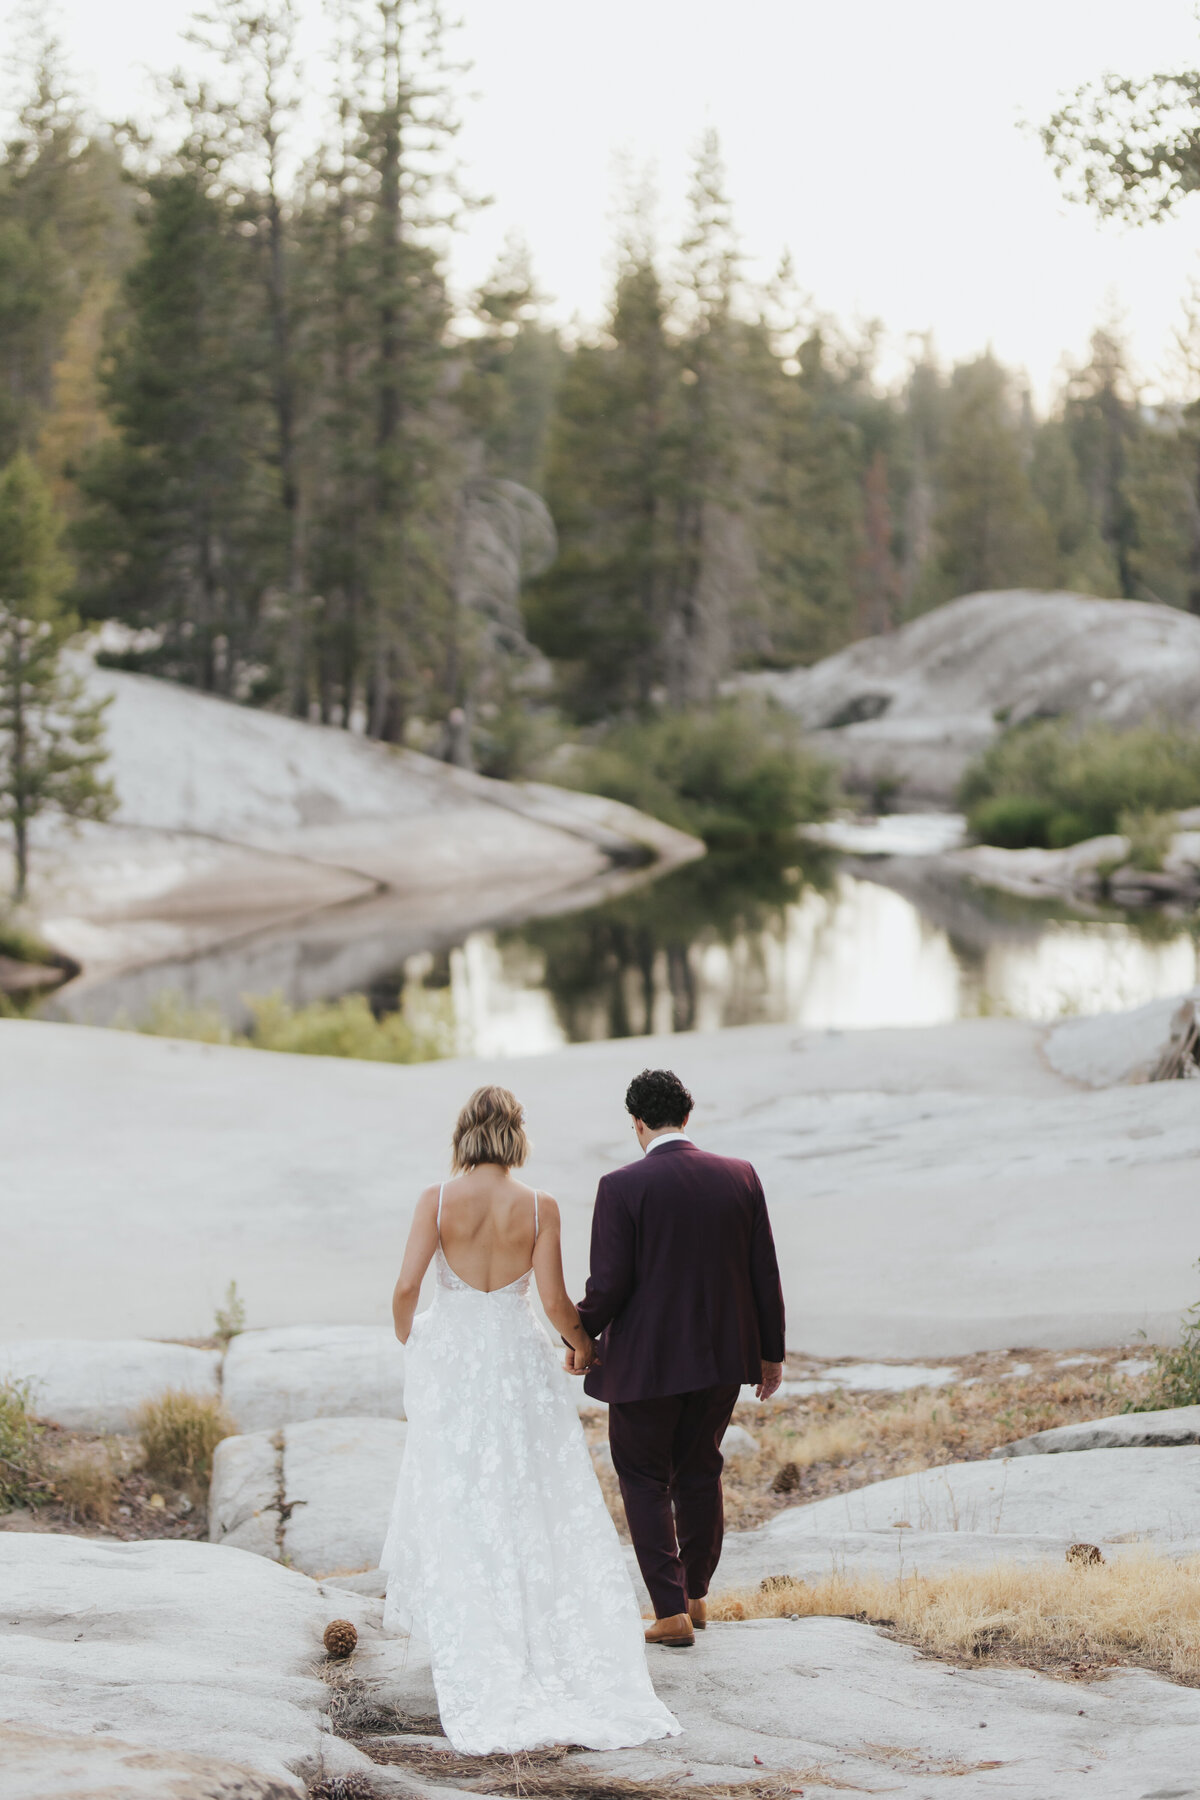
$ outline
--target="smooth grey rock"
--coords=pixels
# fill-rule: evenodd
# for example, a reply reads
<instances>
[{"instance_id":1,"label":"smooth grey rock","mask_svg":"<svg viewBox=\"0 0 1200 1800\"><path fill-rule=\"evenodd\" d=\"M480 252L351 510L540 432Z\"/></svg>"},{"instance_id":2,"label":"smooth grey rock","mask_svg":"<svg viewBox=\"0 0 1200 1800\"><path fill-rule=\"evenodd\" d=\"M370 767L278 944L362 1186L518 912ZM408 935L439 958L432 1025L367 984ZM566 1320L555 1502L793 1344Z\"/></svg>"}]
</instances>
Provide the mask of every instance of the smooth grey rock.
<instances>
[{"instance_id":1,"label":"smooth grey rock","mask_svg":"<svg viewBox=\"0 0 1200 1800\"><path fill-rule=\"evenodd\" d=\"M1041 1029L1014 1019L988 1018L911 1030L825 1032L770 1026L640 1040L638 1054L653 1064L676 1065L701 1098L691 1130L704 1148L754 1161L768 1196L795 1348L821 1357L917 1359L1035 1344L1069 1351L1127 1341L1144 1328L1152 1342L1168 1342L1195 1293L1195 1176L1200 1118L1191 1084L1176 1081L1089 1094L1070 1085L1039 1056ZM31 1021L0 1021L0 1091L21 1128L5 1145L6 1254L0 1256L0 1336L29 1337L35 1329L102 1334L121 1318L125 1331L202 1332L233 1275L254 1322L362 1322L384 1328L414 1199L445 1162L446 1141L464 1093L485 1080L505 1080L521 1095L538 1148L528 1175L560 1200L569 1291L583 1289L595 1180L632 1151L620 1104L630 1069L627 1040L572 1046L550 1056L398 1066L270 1054ZM62 1131L62 1093L72 1094L71 1131ZM163 1169L171 1170L172 1206L162 1204Z\"/></svg>"},{"instance_id":2,"label":"smooth grey rock","mask_svg":"<svg viewBox=\"0 0 1200 1800\"><path fill-rule=\"evenodd\" d=\"M210 1540L278 1560L313 1576L342 1575L377 1569L402 1459L406 1428L400 1421L370 1418L312 1420L225 1440L216 1452L210 1498Z\"/></svg>"},{"instance_id":3,"label":"smooth grey rock","mask_svg":"<svg viewBox=\"0 0 1200 1800\"><path fill-rule=\"evenodd\" d=\"M107 1736L57 1734L0 1724L0 1800L294 1800L305 1793L304 1782L261 1775L218 1758L191 1756L177 1750L155 1751Z\"/></svg>"},{"instance_id":4,"label":"smooth grey rock","mask_svg":"<svg viewBox=\"0 0 1200 1800\"><path fill-rule=\"evenodd\" d=\"M44 1534L1 1533L0 1546L0 1720L52 1736L62 1733L110 1737L155 1751L227 1760L303 1793L298 1773L369 1771L368 1759L324 1730L328 1688L315 1675L324 1627L333 1617L348 1616L363 1631L378 1614L378 1605L343 1593L325 1596L308 1578L236 1549L181 1541L114 1543Z\"/></svg>"},{"instance_id":5,"label":"smooth grey rock","mask_svg":"<svg viewBox=\"0 0 1200 1800\"><path fill-rule=\"evenodd\" d=\"M1095 1542L1137 1538L1152 1542L1200 1544L1200 1447L1084 1450L1073 1455L951 1464L878 1482L842 1495L786 1509L762 1528L784 1545L809 1536L892 1529L904 1522L915 1531L1053 1536Z\"/></svg>"},{"instance_id":6,"label":"smooth grey rock","mask_svg":"<svg viewBox=\"0 0 1200 1800\"><path fill-rule=\"evenodd\" d=\"M753 1456L758 1453L759 1447L757 1439L748 1431L739 1425L732 1424L727 1428L721 1443L721 1448L726 1459Z\"/></svg>"},{"instance_id":7,"label":"smooth grey rock","mask_svg":"<svg viewBox=\"0 0 1200 1800\"><path fill-rule=\"evenodd\" d=\"M384 1599L388 1578L387 1571L376 1568L352 1574L324 1577L321 1583L322 1588L342 1591L372 1599Z\"/></svg>"},{"instance_id":8,"label":"smooth grey rock","mask_svg":"<svg viewBox=\"0 0 1200 1800\"><path fill-rule=\"evenodd\" d=\"M284 1527L284 1553L291 1565L315 1576L351 1573L378 1568L402 1460L407 1426L397 1421L375 1418L317 1419L284 1427L283 1471L285 1503L290 1512Z\"/></svg>"},{"instance_id":9,"label":"smooth grey rock","mask_svg":"<svg viewBox=\"0 0 1200 1800\"><path fill-rule=\"evenodd\" d=\"M1047 1800L1050 1795L1112 1800L1196 1794L1195 1745L1200 1732L1200 1692L1137 1671L1113 1670L1103 1682L1081 1687L1021 1669L992 1666L964 1669L941 1664L863 1624L843 1619L811 1618L712 1625L691 1654L651 1649L648 1662L656 1690L683 1725L683 1736L582 1759L572 1766L662 1785L708 1780L734 1782L803 1770L805 1792L826 1792L818 1770L848 1791L897 1794L904 1800L926 1800L943 1789L970 1800L1001 1793L1005 1800ZM356 1658L356 1672L379 1685L380 1695L412 1713L429 1712L432 1690L427 1658L415 1643L370 1643Z\"/></svg>"},{"instance_id":10,"label":"smooth grey rock","mask_svg":"<svg viewBox=\"0 0 1200 1800\"><path fill-rule=\"evenodd\" d=\"M913 799L951 802L965 766L1005 728L1033 718L1067 714L1124 728L1158 715L1192 727L1200 726L1200 620L1157 603L1102 600L1076 594L1011 590L970 594L915 619L893 633L859 642L810 667L743 677L737 684L768 692L801 717L823 751L839 760L853 785L887 775L900 781L903 793Z\"/></svg>"},{"instance_id":11,"label":"smooth grey rock","mask_svg":"<svg viewBox=\"0 0 1200 1800\"><path fill-rule=\"evenodd\" d=\"M880 1528L875 1530L800 1532L785 1524L793 1508L754 1530L727 1534L713 1584L713 1594L757 1585L766 1578L782 1575L816 1583L834 1574L894 1576L1009 1563L1024 1565L1061 1561L1074 1538L1071 1533L998 1533L987 1531L931 1531ZM1156 1545L1167 1554L1188 1554L1188 1544ZM1121 1554L1122 1548L1105 1539L1102 1546L1107 1557Z\"/></svg>"},{"instance_id":12,"label":"smooth grey rock","mask_svg":"<svg viewBox=\"0 0 1200 1800\"><path fill-rule=\"evenodd\" d=\"M1184 993L1159 999L1130 1010L1069 1019L1054 1027L1047 1035L1043 1051L1052 1067L1069 1079L1094 1088L1146 1081L1170 1039L1172 1019L1185 999L1200 999L1200 986Z\"/></svg>"},{"instance_id":13,"label":"smooth grey rock","mask_svg":"<svg viewBox=\"0 0 1200 1800\"><path fill-rule=\"evenodd\" d=\"M210 1397L218 1392L220 1353L179 1344L141 1340L95 1340L60 1338L0 1343L0 1377L31 1382L35 1410L66 1428L111 1433L132 1432L139 1407L171 1387Z\"/></svg>"},{"instance_id":14,"label":"smooth grey rock","mask_svg":"<svg viewBox=\"0 0 1200 1800\"><path fill-rule=\"evenodd\" d=\"M1038 1433L994 1449L990 1453L990 1459L999 1460L1041 1454L1135 1447L1171 1447L1200 1443L1200 1404L1187 1407L1118 1415L1107 1419L1074 1423Z\"/></svg>"},{"instance_id":15,"label":"smooth grey rock","mask_svg":"<svg viewBox=\"0 0 1200 1800\"><path fill-rule=\"evenodd\" d=\"M226 1438L215 1448L208 1504L210 1541L276 1560L283 1558L280 1503L283 1477L282 1434L275 1432L259 1432Z\"/></svg>"},{"instance_id":16,"label":"smooth grey rock","mask_svg":"<svg viewBox=\"0 0 1200 1800\"><path fill-rule=\"evenodd\" d=\"M347 1325L298 1325L240 1333L230 1344L223 1372L224 1405L242 1432L252 1432L316 1418L362 1416L403 1419L403 1350L390 1327Z\"/></svg>"}]
</instances>

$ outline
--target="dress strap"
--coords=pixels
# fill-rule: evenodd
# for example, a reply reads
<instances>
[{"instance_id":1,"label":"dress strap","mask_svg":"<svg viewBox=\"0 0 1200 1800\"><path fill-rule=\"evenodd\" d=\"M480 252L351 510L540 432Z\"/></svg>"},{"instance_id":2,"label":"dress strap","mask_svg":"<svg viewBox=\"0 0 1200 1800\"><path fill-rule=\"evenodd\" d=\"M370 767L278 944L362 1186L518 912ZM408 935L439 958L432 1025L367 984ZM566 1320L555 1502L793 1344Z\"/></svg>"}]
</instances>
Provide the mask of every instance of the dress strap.
<instances>
[{"instance_id":1,"label":"dress strap","mask_svg":"<svg viewBox=\"0 0 1200 1800\"><path fill-rule=\"evenodd\" d=\"M440 1224L442 1213L442 1206L445 1182L443 1182L439 1188L437 1211L437 1235L440 1244Z\"/></svg>"},{"instance_id":2,"label":"dress strap","mask_svg":"<svg viewBox=\"0 0 1200 1800\"><path fill-rule=\"evenodd\" d=\"M536 1244L539 1231L539 1218L538 1195L538 1190L534 1189L535 1241Z\"/></svg>"}]
</instances>

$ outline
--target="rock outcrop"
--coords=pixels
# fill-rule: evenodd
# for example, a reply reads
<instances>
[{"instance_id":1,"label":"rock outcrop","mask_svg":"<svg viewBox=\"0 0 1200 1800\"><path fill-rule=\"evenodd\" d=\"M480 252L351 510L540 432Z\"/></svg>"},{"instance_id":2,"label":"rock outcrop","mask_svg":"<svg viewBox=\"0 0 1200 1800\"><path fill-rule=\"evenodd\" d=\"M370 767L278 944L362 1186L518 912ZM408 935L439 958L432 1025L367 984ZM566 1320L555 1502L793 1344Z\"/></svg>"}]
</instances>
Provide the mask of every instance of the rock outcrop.
<instances>
[{"instance_id":1,"label":"rock outcrop","mask_svg":"<svg viewBox=\"0 0 1200 1800\"><path fill-rule=\"evenodd\" d=\"M364 1416L403 1420L404 1351L388 1326L294 1326L244 1331L231 1341L222 1372L222 1390L225 1408L242 1433L253 1433L313 1419Z\"/></svg>"},{"instance_id":2,"label":"rock outcrop","mask_svg":"<svg viewBox=\"0 0 1200 1800\"><path fill-rule=\"evenodd\" d=\"M1123 1414L1100 1420L1077 1422L1041 1432L996 1448L989 1453L992 1460L1003 1460L1016 1457L1105 1449L1159 1447L1167 1448L1200 1443L1200 1404L1149 1412Z\"/></svg>"},{"instance_id":3,"label":"rock outcrop","mask_svg":"<svg viewBox=\"0 0 1200 1800\"><path fill-rule=\"evenodd\" d=\"M217 1445L209 1501L210 1541L281 1561L312 1576L349 1574L378 1567L403 1453L406 1425L390 1419L364 1417L314 1420L230 1438Z\"/></svg>"},{"instance_id":4,"label":"rock outcrop","mask_svg":"<svg viewBox=\"0 0 1200 1800\"><path fill-rule=\"evenodd\" d=\"M950 803L966 764L1009 725L1068 714L1125 727L1157 715L1200 729L1200 619L1156 603L1101 600L1075 594L1015 590L968 595L912 621L893 634L861 641L811 667L742 678L746 684L768 692L801 718L821 749L841 763L850 784L868 792L883 787L893 798Z\"/></svg>"},{"instance_id":5,"label":"rock outcrop","mask_svg":"<svg viewBox=\"0 0 1200 1800\"><path fill-rule=\"evenodd\" d=\"M132 1432L140 1406L171 1388L209 1397L219 1392L221 1358L216 1351L147 1340L95 1340L63 1338L0 1343L0 1377L28 1383L34 1412L67 1428L109 1433Z\"/></svg>"}]
</instances>

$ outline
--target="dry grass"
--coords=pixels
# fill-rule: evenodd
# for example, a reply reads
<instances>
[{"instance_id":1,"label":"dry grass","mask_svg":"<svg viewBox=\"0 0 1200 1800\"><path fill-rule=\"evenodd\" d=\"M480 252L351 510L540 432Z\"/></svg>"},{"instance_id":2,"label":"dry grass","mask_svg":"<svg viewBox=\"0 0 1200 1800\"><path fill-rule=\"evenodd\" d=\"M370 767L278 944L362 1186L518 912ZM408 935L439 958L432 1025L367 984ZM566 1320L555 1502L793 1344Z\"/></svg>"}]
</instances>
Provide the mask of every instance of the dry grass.
<instances>
[{"instance_id":1,"label":"dry grass","mask_svg":"<svg viewBox=\"0 0 1200 1800\"><path fill-rule=\"evenodd\" d=\"M157 1400L145 1402L137 1414L137 1430L147 1473L178 1485L209 1482L214 1448L223 1439L237 1430L216 1396L200 1396L183 1390L167 1389Z\"/></svg>"},{"instance_id":2,"label":"dry grass","mask_svg":"<svg viewBox=\"0 0 1200 1800\"><path fill-rule=\"evenodd\" d=\"M395 1742L359 1745L380 1766L400 1767L431 1780L453 1782L453 1787L510 1800L653 1800L784 1800L803 1791L804 1782L850 1791L850 1786L817 1766L768 1774L742 1782L694 1783L681 1775L645 1780L622 1777L571 1765L578 1751L565 1747L512 1755L462 1756L451 1750L420 1744L408 1745Z\"/></svg>"},{"instance_id":3,"label":"dry grass","mask_svg":"<svg viewBox=\"0 0 1200 1800\"><path fill-rule=\"evenodd\" d=\"M58 1502L70 1523L109 1527L118 1503L124 1471L120 1456L108 1442L75 1443L48 1466Z\"/></svg>"},{"instance_id":4,"label":"dry grass","mask_svg":"<svg viewBox=\"0 0 1200 1800\"><path fill-rule=\"evenodd\" d=\"M889 1626L899 1638L945 1660L1008 1660L1053 1672L1087 1674L1120 1663L1141 1665L1188 1685L1200 1685L1200 1556L1177 1563L1147 1552L1132 1552L1116 1561L1026 1566L999 1563L986 1568L953 1570L931 1577L915 1574L891 1578L834 1573L814 1584L775 1576L756 1589L718 1594L709 1603L711 1621L780 1617L847 1616Z\"/></svg>"},{"instance_id":5,"label":"dry grass","mask_svg":"<svg viewBox=\"0 0 1200 1800\"><path fill-rule=\"evenodd\" d=\"M1089 1364L1062 1369L1063 1352L1018 1351L957 1359L952 1365L964 1378L955 1385L903 1394L842 1392L739 1405L734 1417L758 1442L758 1455L728 1460L724 1479L726 1528L732 1531L753 1528L787 1506L853 1490L872 1482L944 1464L984 1458L996 1446L1061 1424L1113 1415L1141 1405L1151 1384L1146 1376L1129 1380L1116 1367L1129 1351L1119 1348L1092 1353ZM598 1470L607 1502L623 1538L628 1536L615 1473L603 1466ZM794 1358L788 1376L822 1374L822 1366ZM592 1442L607 1435L606 1421L599 1415L587 1424ZM1013 1376L1009 1371L1024 1365L1030 1372Z\"/></svg>"}]
</instances>

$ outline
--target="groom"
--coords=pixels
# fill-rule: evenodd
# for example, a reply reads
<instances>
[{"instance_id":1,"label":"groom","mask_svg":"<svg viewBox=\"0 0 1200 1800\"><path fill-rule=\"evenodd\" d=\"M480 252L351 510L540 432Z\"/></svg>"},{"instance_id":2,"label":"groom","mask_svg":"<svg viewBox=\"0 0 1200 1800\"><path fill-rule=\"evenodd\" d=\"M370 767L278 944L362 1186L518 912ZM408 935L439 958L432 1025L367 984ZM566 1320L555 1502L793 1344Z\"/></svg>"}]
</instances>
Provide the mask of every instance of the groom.
<instances>
[{"instance_id":1,"label":"groom","mask_svg":"<svg viewBox=\"0 0 1200 1800\"><path fill-rule=\"evenodd\" d=\"M778 1389L784 1362L784 1307L776 1255L761 1183L750 1163L702 1152L685 1136L693 1098L673 1072L645 1070L630 1083L625 1101L644 1158L601 1178L594 1208L589 1279L579 1318L600 1352L584 1381L588 1396L609 1402L609 1441L633 1543L656 1616L646 1642L685 1647L706 1624L705 1596L720 1555L723 1533L720 1445L743 1383L754 1383L761 1401ZM568 1350L566 1367L576 1373L574 1354Z\"/></svg>"}]
</instances>

